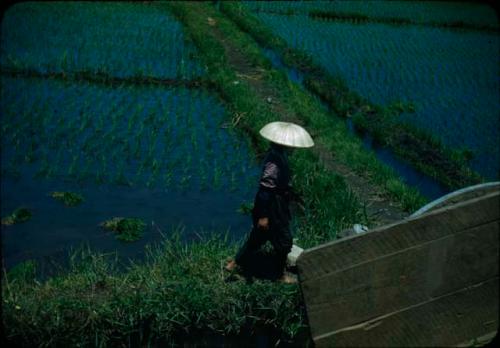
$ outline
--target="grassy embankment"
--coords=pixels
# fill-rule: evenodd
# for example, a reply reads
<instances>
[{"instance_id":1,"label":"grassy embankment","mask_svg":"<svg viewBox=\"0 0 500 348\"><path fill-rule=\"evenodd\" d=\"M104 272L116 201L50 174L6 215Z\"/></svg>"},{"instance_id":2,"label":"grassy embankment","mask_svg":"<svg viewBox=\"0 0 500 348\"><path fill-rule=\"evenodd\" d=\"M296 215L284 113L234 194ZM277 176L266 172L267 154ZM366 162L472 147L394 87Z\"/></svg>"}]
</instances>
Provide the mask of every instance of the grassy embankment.
<instances>
[{"instance_id":1,"label":"grassy embankment","mask_svg":"<svg viewBox=\"0 0 500 348\"><path fill-rule=\"evenodd\" d=\"M177 237L170 237L160 246L146 249L147 261L129 266L126 272L121 271L116 259L109 255L99 254L82 249L70 259L69 271L41 282L35 279L35 263L27 262L12 269L3 281L3 322L6 333L11 342L24 346L135 346L172 341L188 333L192 335L221 333L234 334L247 327L251 328L257 324L279 328L284 335L293 336L304 322L304 312L300 309L300 298L296 287L261 281L245 284L239 282L225 283L220 261L236 250L234 245L228 246L228 241L218 235L186 246Z\"/></svg>"},{"instance_id":2,"label":"grassy embankment","mask_svg":"<svg viewBox=\"0 0 500 348\"><path fill-rule=\"evenodd\" d=\"M331 75L323 68L314 62L313 58L304 51L292 48L253 15L244 5L231 2L224 2L221 7L222 11L230 18L244 31L248 33L262 46L274 50L279 53L287 66L295 68L302 72L305 77L304 84L307 89L321 98L338 115L342 117L352 117L355 127L364 132L369 132L377 143L390 148L401 158L409 162L417 169L431 176L451 189L456 189L481 182L483 178L469 168L470 150L452 150L443 145L437 138L412 126L398 122L398 116L403 112L412 112L414 106L410 103L397 103L387 106L376 105L370 102L355 92L350 90L341 77ZM364 168L357 168L358 172L362 172Z\"/></svg>"},{"instance_id":3,"label":"grassy embankment","mask_svg":"<svg viewBox=\"0 0 500 348\"><path fill-rule=\"evenodd\" d=\"M13 67L0 67L2 76L6 76L26 78L52 79L79 83L80 82L87 82L95 84L100 84L108 86L141 86L139 85L166 87L206 88L204 84L206 80L199 78L189 79L167 78L159 78L142 74L138 74L128 77L119 77L113 76L104 71L92 71L88 70L55 72L43 72L20 65Z\"/></svg>"},{"instance_id":4,"label":"grassy embankment","mask_svg":"<svg viewBox=\"0 0 500 348\"><path fill-rule=\"evenodd\" d=\"M118 269L116 260L108 256L86 251L72 255L69 270L44 281L36 280L33 263L22 264L3 278L3 319L6 332L12 341L24 345L68 346L83 345L107 346L112 345L135 345L171 341L188 333L215 333L234 334L256 325L275 329L284 341L294 336L307 325L298 287L263 281L226 283L222 268L223 260L236 252L238 246L219 236L209 237L185 246L176 236L165 239L162 245L146 249L148 258L144 263L133 264L124 271ZM254 65L266 68L266 82L272 84L290 102L289 106L312 133L316 141L335 152L336 158L364 169L375 182L385 182L382 186L410 210L417 208L422 202L421 196L405 187L390 170L378 163L372 154L364 152L361 143L349 134L342 121L331 117L322 111L318 102L299 87L290 82L283 73L273 70L269 61L263 57L254 41L236 28L234 24L207 4L168 3L155 5L159 10L172 11L183 23L186 33L197 47L202 60L207 67L210 86L221 96L239 129L252 140L256 153L261 154L267 149L267 143L258 136L258 130L266 123L281 118L271 111L267 102L255 94L247 83L239 78L227 63L224 50L219 41L207 33L210 29L207 23L208 15L216 20L218 28L233 44L237 44ZM355 222L366 222L361 205L344 182L343 178L328 171L313 152L307 150L296 152L290 159L295 173L294 184L305 200L305 211L298 216L298 229L295 233L300 246L309 247L335 238L337 231Z\"/></svg>"},{"instance_id":5,"label":"grassy embankment","mask_svg":"<svg viewBox=\"0 0 500 348\"><path fill-rule=\"evenodd\" d=\"M399 17L377 17L358 12L342 12L331 10L311 9L306 12L309 17L320 20L344 21L351 23L380 23L394 25L419 25L440 28L444 28L462 30L475 30L493 32L497 32L500 30L498 27L486 24L482 25L464 22L463 20L457 20L449 22L437 21L422 19L424 20L417 20L409 18ZM265 13L291 16L292 15L304 14L304 10L299 10L291 8L282 10L270 9L263 9L255 8L250 12L257 13L261 12Z\"/></svg>"},{"instance_id":6,"label":"grassy embankment","mask_svg":"<svg viewBox=\"0 0 500 348\"><path fill-rule=\"evenodd\" d=\"M408 18L388 17L375 17L360 13L355 12L347 13L323 10L312 10L307 13L312 18L326 20L345 21L353 23L381 23L395 25L421 25L440 28L467 30L476 30L494 32L498 32L500 28L489 25L479 25L458 20L449 22L435 21L419 21Z\"/></svg>"}]
</instances>

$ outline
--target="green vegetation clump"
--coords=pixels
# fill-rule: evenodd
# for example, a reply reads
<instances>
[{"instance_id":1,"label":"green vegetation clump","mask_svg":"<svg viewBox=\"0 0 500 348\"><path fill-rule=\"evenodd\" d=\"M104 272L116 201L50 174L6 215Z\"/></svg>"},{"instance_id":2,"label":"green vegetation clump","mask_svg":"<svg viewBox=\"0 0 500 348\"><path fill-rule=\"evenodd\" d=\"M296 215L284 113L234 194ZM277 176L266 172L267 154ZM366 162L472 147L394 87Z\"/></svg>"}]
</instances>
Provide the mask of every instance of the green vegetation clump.
<instances>
[{"instance_id":1,"label":"green vegetation clump","mask_svg":"<svg viewBox=\"0 0 500 348\"><path fill-rule=\"evenodd\" d=\"M139 240L142 237L144 229L146 225L141 219L135 218L131 218L115 217L111 219L103 222L99 225L108 230L110 230L116 233L116 239L126 242L131 242Z\"/></svg>"},{"instance_id":2,"label":"green vegetation clump","mask_svg":"<svg viewBox=\"0 0 500 348\"><path fill-rule=\"evenodd\" d=\"M237 211L241 214L248 215L250 215L254 207L252 202L243 202L240 206Z\"/></svg>"},{"instance_id":3,"label":"green vegetation clump","mask_svg":"<svg viewBox=\"0 0 500 348\"><path fill-rule=\"evenodd\" d=\"M265 327L276 332L283 343L306 329L305 311L298 286L259 280L248 283L241 281L227 282L228 273L223 270L224 259L235 253L239 245L228 243L228 236L213 235L205 237L186 246L175 233L158 245L146 248L146 258L144 262L131 264L123 269L113 255L92 252L85 248L80 249L71 256L68 270L46 280L37 280L31 272L24 272L22 276L30 281L19 281L19 277L9 271L2 279L2 305L6 336L11 343L23 346L119 346L128 341L130 346L169 345L189 334L234 336L247 329L252 332L257 327Z\"/></svg>"},{"instance_id":4,"label":"green vegetation clump","mask_svg":"<svg viewBox=\"0 0 500 348\"><path fill-rule=\"evenodd\" d=\"M2 225L11 225L28 221L31 218L32 214L30 210L26 208L17 208L13 213L5 217L1 220Z\"/></svg>"},{"instance_id":5,"label":"green vegetation clump","mask_svg":"<svg viewBox=\"0 0 500 348\"><path fill-rule=\"evenodd\" d=\"M84 201L84 199L82 195L76 193L70 192L63 192L55 191L50 194L53 198L62 202L67 206L74 206L78 205Z\"/></svg>"}]
</instances>

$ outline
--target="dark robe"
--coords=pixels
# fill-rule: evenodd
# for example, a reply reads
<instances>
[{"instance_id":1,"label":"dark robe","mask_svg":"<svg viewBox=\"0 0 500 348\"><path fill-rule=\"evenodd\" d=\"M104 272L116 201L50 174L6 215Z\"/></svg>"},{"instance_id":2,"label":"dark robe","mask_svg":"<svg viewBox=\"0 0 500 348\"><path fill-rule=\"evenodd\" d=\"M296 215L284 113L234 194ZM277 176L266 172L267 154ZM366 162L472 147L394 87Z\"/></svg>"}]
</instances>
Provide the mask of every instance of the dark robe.
<instances>
[{"instance_id":1,"label":"dark robe","mask_svg":"<svg viewBox=\"0 0 500 348\"><path fill-rule=\"evenodd\" d=\"M262 173L259 184L259 188L255 198L252 214L253 227L247 240L238 253L236 257L236 263L243 268L247 268L252 261L252 256L265 242L269 240L273 246L276 254L277 269L282 273L285 267L287 255L290 251L292 247L292 236L290 232L290 222L291 216L289 208L290 186L289 184L291 176L285 147L272 143L271 148L264 160ZM269 220L269 230L261 230L258 226L258 220L266 216Z\"/></svg>"}]
</instances>

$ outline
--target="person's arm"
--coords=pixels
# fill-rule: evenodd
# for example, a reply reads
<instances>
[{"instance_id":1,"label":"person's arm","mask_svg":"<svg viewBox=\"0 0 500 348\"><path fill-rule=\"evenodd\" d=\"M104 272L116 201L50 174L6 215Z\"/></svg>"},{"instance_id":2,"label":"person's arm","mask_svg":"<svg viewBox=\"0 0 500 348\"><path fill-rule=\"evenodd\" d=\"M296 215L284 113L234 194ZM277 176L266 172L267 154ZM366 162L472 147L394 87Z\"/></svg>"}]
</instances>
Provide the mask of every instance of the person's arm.
<instances>
[{"instance_id":1,"label":"person's arm","mask_svg":"<svg viewBox=\"0 0 500 348\"><path fill-rule=\"evenodd\" d=\"M275 163L271 162L267 162L264 166L259 185L259 190L256 197L255 207L254 208L255 215L258 220L258 227L265 229L267 229L269 224L269 218L271 210L271 205L275 197L276 192L279 169Z\"/></svg>"}]
</instances>

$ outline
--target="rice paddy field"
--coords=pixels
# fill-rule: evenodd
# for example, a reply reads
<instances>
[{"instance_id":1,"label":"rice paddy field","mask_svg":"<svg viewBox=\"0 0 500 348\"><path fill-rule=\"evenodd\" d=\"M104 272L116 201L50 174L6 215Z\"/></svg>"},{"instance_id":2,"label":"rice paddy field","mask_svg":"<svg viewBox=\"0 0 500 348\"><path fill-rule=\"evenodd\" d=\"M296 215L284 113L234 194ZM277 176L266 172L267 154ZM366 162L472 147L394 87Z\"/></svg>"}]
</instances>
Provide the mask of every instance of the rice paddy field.
<instances>
[{"instance_id":1,"label":"rice paddy field","mask_svg":"<svg viewBox=\"0 0 500 348\"><path fill-rule=\"evenodd\" d=\"M465 148L473 153L472 168L490 180L498 180L500 167L499 101L498 30L498 19L487 5L457 4L446 2L363 2L353 1L327 2L245 2L255 15L290 45L311 54L318 63L334 76L340 76L350 88L376 104L387 105L397 102L412 103L416 112L402 114L399 121L413 125L434 135L450 148ZM318 18L311 15L312 11L322 11L327 14L335 14L338 18ZM457 30L446 26L452 23L467 23L471 28ZM410 23L400 24L391 22L393 18L407 19ZM485 25L492 30L485 30Z\"/></svg>"},{"instance_id":2,"label":"rice paddy field","mask_svg":"<svg viewBox=\"0 0 500 348\"><path fill-rule=\"evenodd\" d=\"M22 2L9 7L2 17L0 43L0 93L2 288L3 322L8 339L18 346L228 346L246 344L263 347L283 345L311 346L307 320L299 287L258 278L248 282L230 281L222 266L227 258L234 255L252 225L249 217L261 170L261 161L269 145L257 131L270 121L293 120L307 128L317 145L311 150L297 150L289 157L294 188L303 201L292 205L294 243L307 249L336 239L340 232L358 222L373 227L382 222L381 211L390 211L392 221L405 217L429 201L426 185L436 185L437 196L445 192L441 184L385 147L377 155L365 144L372 134L360 139L349 122L334 113L304 85L300 69L287 68L296 75L287 75L278 49L262 45L229 14L229 9L244 9L291 48L302 50L327 72L345 82L349 89L378 106L409 104L415 112L402 112L396 121L429 133L447 146L470 154L470 165L486 182L500 179L498 18L488 5L467 3L387 1L159 2L74 2Z\"/></svg>"},{"instance_id":3,"label":"rice paddy field","mask_svg":"<svg viewBox=\"0 0 500 348\"><path fill-rule=\"evenodd\" d=\"M203 75L204 71L195 54L195 48L184 39L181 26L173 17L139 4L127 3L93 5L75 2L62 6L56 3L22 3L9 9L2 23L1 67L5 71L22 73L15 76L3 74L1 78L2 218L21 205L33 210L33 219L23 224L10 226L2 232L6 265L10 266L28 258L64 252L68 246L88 241L92 246L108 251L123 248L126 256L141 254L145 243L160 239L158 225L166 232L172 228L187 227L186 235L216 228L231 230L238 238L248 230L248 217L237 212L243 202L252 201L258 173L258 165L246 141L227 127L226 111L216 96L205 88L191 88L180 86L137 84L133 79L141 76L165 79L189 80ZM101 221L121 215L140 217L148 223L145 238L138 245L124 246L98 226ZM58 206L49 193L63 190L82 193L86 200L79 206L71 209ZM71 75L82 71L101 75L101 84ZM114 78L128 78L127 83L112 83ZM130 22L142 24L131 27Z\"/></svg>"},{"instance_id":4,"label":"rice paddy field","mask_svg":"<svg viewBox=\"0 0 500 348\"><path fill-rule=\"evenodd\" d=\"M194 47L185 41L180 23L167 14L161 14L149 6L130 3L105 3L99 6L89 6L83 2L71 2L63 6L52 3L36 5L32 3L27 3L9 11L2 21L3 28L15 28L15 30L2 30L2 52L0 63L3 68L27 69L43 72L65 72L88 71L106 74L114 77L135 76L146 76L162 78L184 78L189 79L204 74L204 67L196 60Z\"/></svg>"}]
</instances>

